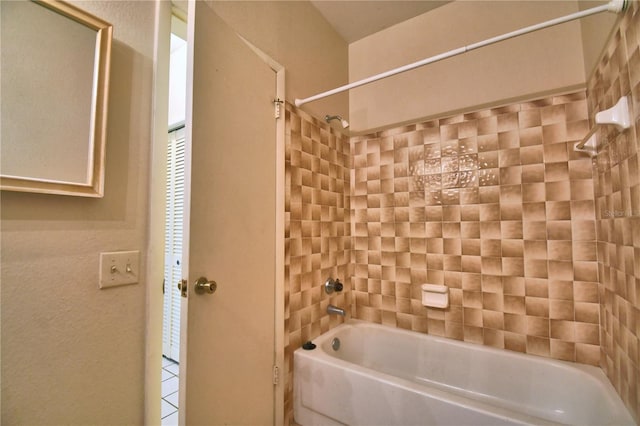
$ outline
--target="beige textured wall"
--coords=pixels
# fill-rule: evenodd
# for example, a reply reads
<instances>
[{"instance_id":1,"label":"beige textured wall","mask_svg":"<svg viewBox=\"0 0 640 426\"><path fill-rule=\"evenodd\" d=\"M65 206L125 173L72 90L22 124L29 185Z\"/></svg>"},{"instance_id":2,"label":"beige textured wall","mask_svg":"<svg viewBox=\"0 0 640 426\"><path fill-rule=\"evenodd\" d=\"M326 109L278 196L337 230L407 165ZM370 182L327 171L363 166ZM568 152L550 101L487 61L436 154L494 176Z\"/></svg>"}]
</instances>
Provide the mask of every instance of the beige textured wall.
<instances>
[{"instance_id":1,"label":"beige textured wall","mask_svg":"<svg viewBox=\"0 0 640 426\"><path fill-rule=\"evenodd\" d=\"M350 111L352 130L357 131L370 130L429 117L447 115L453 112L472 109L574 89L585 85L585 79L580 24L572 22L486 47L415 70L355 89L350 92ZM530 25L577 11L577 2L510 1L480 2L463 1L451 3L353 43L349 47L349 80L353 81L384 71Z\"/></svg>"},{"instance_id":2,"label":"beige textured wall","mask_svg":"<svg viewBox=\"0 0 640 426\"><path fill-rule=\"evenodd\" d=\"M212 6L216 13L241 35L285 67L286 71L286 99L292 102L296 98L303 98L348 83L348 45L329 25L319 12L307 1L212 1ZM349 114L347 93L305 105L302 109L317 117L323 117L327 114L339 114L346 118Z\"/></svg>"},{"instance_id":3,"label":"beige textured wall","mask_svg":"<svg viewBox=\"0 0 640 426\"><path fill-rule=\"evenodd\" d=\"M145 277L143 272L138 285L102 290L98 288L99 252L141 249L141 271L145 271L145 246L147 238L148 162L151 135L154 28L155 1L77 2L80 7L114 24L107 148L107 161L104 199L90 199L36 194L1 192L1 240L2 424L142 424L144 409Z\"/></svg>"},{"instance_id":4,"label":"beige textured wall","mask_svg":"<svg viewBox=\"0 0 640 426\"><path fill-rule=\"evenodd\" d=\"M601 13L580 20L581 31L583 48L585 76L589 79L595 70L611 35L615 28L620 15L612 13ZM578 2L579 10L584 10L608 3L607 1L579 0Z\"/></svg>"},{"instance_id":5,"label":"beige textured wall","mask_svg":"<svg viewBox=\"0 0 640 426\"><path fill-rule=\"evenodd\" d=\"M614 105L621 96L629 96L632 127L619 134L610 126L602 126L597 134L600 148L594 162L594 185L595 189L600 307L601 365L636 420L640 421L640 353L640 211L640 99L640 8L637 2L631 3L588 84L588 100L590 116Z\"/></svg>"}]
</instances>

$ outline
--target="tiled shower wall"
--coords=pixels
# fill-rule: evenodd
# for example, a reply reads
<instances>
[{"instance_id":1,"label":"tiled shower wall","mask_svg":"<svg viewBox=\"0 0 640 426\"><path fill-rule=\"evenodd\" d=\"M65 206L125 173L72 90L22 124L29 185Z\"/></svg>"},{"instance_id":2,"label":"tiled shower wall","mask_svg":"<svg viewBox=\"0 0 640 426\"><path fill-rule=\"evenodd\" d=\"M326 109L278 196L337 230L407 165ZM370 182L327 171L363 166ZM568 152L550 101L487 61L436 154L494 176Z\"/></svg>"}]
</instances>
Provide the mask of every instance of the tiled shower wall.
<instances>
[{"instance_id":1,"label":"tiled shower wall","mask_svg":"<svg viewBox=\"0 0 640 426\"><path fill-rule=\"evenodd\" d=\"M347 316L428 333L532 354L602 366L636 419L640 410L639 373L640 293L640 176L638 120L640 109L640 21L637 2L632 3L587 91L463 114L347 139L324 123L287 104L286 193L286 393L285 402L286 424L292 423L292 352L302 344L341 322L342 318L324 314L328 302L347 309ZM573 144L587 134L593 114L614 104L620 95L630 93L633 127L620 135L598 133L607 142L595 160L573 150ZM446 284L450 287L451 306L445 310L423 308L419 288L422 283ZM345 282L344 294L328 297L321 288L328 276L339 277Z\"/></svg>"},{"instance_id":2,"label":"tiled shower wall","mask_svg":"<svg viewBox=\"0 0 640 426\"><path fill-rule=\"evenodd\" d=\"M349 140L334 133L328 125L287 104L286 197L286 328L288 335L285 351L287 387L285 409L288 424L292 419L292 352L343 319L324 314L328 302L344 308L356 318L506 349L597 365L600 359L598 294L593 189L590 156L573 152L572 142L581 139L589 130L585 91L420 123ZM421 306L420 284L429 282L449 285L452 305L444 311ZM340 277L346 284L342 295L328 297L321 288L328 276Z\"/></svg>"},{"instance_id":3,"label":"tiled shower wall","mask_svg":"<svg viewBox=\"0 0 640 426\"><path fill-rule=\"evenodd\" d=\"M629 10L625 14L605 54L588 86L588 96L590 116L614 105L621 96L629 96L632 127L619 134L612 126L602 127L598 134L600 147L594 166L598 244L598 258L602 354L601 365L636 420L640 419L640 356L640 310L640 165L638 154L640 147L640 12L637 2L630 2Z\"/></svg>"},{"instance_id":4,"label":"tiled shower wall","mask_svg":"<svg viewBox=\"0 0 640 426\"><path fill-rule=\"evenodd\" d=\"M598 365L600 357L598 295L593 186L590 156L573 152L572 143L582 138L589 129L585 91L444 118L352 139L353 177L351 196L354 273L352 280L357 318L469 342L549 357ZM450 288L450 307L444 310L422 307L420 288L422 283L445 284Z\"/></svg>"},{"instance_id":5,"label":"tiled shower wall","mask_svg":"<svg viewBox=\"0 0 640 426\"><path fill-rule=\"evenodd\" d=\"M318 120L286 103L286 123L285 262L285 373L286 382L285 405L285 425L292 422L292 390L293 352L306 342L344 321L342 317L326 314L326 308L330 303L344 309L350 318L352 309L350 252L351 248L350 231L350 206L349 202L350 174L349 139L337 133L326 123ZM344 289L340 294L326 295L323 286L328 277L339 278L344 284Z\"/></svg>"}]
</instances>

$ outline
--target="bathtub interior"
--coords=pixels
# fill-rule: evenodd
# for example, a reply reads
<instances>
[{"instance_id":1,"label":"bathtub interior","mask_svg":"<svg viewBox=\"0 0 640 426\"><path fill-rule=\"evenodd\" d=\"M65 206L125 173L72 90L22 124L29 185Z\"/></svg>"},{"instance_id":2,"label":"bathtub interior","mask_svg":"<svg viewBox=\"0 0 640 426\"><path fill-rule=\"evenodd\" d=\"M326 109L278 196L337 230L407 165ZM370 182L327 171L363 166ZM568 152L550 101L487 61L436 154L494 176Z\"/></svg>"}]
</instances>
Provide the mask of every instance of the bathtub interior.
<instances>
[{"instance_id":1,"label":"bathtub interior","mask_svg":"<svg viewBox=\"0 0 640 426\"><path fill-rule=\"evenodd\" d=\"M376 371L387 377L396 378L433 389L554 422L570 424L608 424L612 414L621 408L626 412L620 418L624 423L633 424L612 387L599 368L564 362L436 337L399 329L395 329L357 320L352 320L315 340L322 355L334 359L329 363ZM331 348L333 338L339 338L341 343L339 351Z\"/></svg>"}]
</instances>

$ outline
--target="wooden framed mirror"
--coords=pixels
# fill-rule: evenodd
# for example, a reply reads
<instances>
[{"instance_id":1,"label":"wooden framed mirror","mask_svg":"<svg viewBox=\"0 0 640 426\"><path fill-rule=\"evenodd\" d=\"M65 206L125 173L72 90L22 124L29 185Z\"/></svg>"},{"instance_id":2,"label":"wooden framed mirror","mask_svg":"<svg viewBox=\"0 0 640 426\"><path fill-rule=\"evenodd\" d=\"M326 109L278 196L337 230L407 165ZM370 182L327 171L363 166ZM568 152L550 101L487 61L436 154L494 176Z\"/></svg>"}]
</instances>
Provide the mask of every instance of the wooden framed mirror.
<instances>
[{"instance_id":1,"label":"wooden framed mirror","mask_svg":"<svg viewBox=\"0 0 640 426\"><path fill-rule=\"evenodd\" d=\"M112 25L70 4L57 0L28 1L0 1L0 36L2 40L0 90L0 189L5 190L94 197L103 197L105 149Z\"/></svg>"}]
</instances>

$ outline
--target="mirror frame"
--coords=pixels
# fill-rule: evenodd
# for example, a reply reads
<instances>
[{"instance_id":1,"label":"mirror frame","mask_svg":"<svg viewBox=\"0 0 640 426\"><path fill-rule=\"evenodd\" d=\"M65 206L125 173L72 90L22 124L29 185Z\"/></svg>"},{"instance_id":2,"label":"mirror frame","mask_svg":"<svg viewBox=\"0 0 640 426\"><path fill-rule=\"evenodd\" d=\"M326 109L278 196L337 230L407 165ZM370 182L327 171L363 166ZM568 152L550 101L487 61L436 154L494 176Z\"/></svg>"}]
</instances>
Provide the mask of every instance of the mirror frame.
<instances>
[{"instance_id":1,"label":"mirror frame","mask_svg":"<svg viewBox=\"0 0 640 426\"><path fill-rule=\"evenodd\" d=\"M96 49L93 61L93 74L91 128L93 133L89 135L90 152L87 170L91 171L86 184L80 183L72 183L46 179L0 175L0 190L42 193L100 198L104 196L104 175L109 79L113 25L70 4L60 0L31 0L35 3L96 31Z\"/></svg>"}]
</instances>

